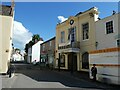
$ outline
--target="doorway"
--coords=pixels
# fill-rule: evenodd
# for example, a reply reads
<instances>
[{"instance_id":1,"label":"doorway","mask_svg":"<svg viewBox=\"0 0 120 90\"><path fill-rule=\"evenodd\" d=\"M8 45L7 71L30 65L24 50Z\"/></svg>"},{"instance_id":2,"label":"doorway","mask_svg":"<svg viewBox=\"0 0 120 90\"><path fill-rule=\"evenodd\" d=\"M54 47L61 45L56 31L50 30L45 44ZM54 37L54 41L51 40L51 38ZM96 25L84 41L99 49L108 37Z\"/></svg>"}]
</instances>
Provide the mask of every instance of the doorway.
<instances>
[{"instance_id":1,"label":"doorway","mask_svg":"<svg viewBox=\"0 0 120 90\"><path fill-rule=\"evenodd\" d=\"M75 53L69 53L68 56L68 70L71 71L72 67L72 63L73 65L73 71L77 71L77 54ZM73 57L73 64L72 61L72 55Z\"/></svg>"}]
</instances>

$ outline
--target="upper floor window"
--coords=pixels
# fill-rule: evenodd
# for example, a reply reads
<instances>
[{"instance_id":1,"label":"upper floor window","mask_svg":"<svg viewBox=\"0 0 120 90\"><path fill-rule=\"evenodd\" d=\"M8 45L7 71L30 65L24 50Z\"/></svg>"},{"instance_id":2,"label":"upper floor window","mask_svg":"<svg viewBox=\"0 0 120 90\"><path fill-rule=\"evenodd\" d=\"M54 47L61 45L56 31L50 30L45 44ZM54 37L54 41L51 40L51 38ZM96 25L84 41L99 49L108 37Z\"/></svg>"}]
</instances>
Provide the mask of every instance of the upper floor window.
<instances>
[{"instance_id":1,"label":"upper floor window","mask_svg":"<svg viewBox=\"0 0 120 90\"><path fill-rule=\"evenodd\" d=\"M52 46L52 41L49 42L50 46Z\"/></svg>"},{"instance_id":2,"label":"upper floor window","mask_svg":"<svg viewBox=\"0 0 120 90\"><path fill-rule=\"evenodd\" d=\"M113 32L113 21L108 21L110 22L106 22L106 34L114 33Z\"/></svg>"},{"instance_id":3,"label":"upper floor window","mask_svg":"<svg viewBox=\"0 0 120 90\"><path fill-rule=\"evenodd\" d=\"M82 24L83 36L83 40L89 39L89 23L84 23L86 24Z\"/></svg>"},{"instance_id":4,"label":"upper floor window","mask_svg":"<svg viewBox=\"0 0 120 90\"><path fill-rule=\"evenodd\" d=\"M64 43L65 41L65 32L63 30L61 33L61 43Z\"/></svg>"},{"instance_id":5,"label":"upper floor window","mask_svg":"<svg viewBox=\"0 0 120 90\"><path fill-rule=\"evenodd\" d=\"M117 42L117 46L120 47L120 39L118 39Z\"/></svg>"},{"instance_id":6,"label":"upper floor window","mask_svg":"<svg viewBox=\"0 0 120 90\"><path fill-rule=\"evenodd\" d=\"M45 51L45 45L43 43L43 49L41 50Z\"/></svg>"},{"instance_id":7,"label":"upper floor window","mask_svg":"<svg viewBox=\"0 0 120 90\"><path fill-rule=\"evenodd\" d=\"M74 28L70 28L68 31L68 40L72 41L73 43L75 41L76 37L76 27L72 27Z\"/></svg>"}]
</instances>

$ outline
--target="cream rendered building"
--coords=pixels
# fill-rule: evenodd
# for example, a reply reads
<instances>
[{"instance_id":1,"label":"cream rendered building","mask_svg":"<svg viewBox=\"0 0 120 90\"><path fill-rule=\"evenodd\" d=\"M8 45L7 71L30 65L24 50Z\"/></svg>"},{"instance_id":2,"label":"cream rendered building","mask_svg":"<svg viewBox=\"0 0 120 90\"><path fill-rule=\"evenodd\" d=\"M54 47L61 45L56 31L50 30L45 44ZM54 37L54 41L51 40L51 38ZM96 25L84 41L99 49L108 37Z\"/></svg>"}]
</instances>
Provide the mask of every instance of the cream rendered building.
<instances>
[{"instance_id":1,"label":"cream rendered building","mask_svg":"<svg viewBox=\"0 0 120 90\"><path fill-rule=\"evenodd\" d=\"M61 23L57 24L56 29L56 57L55 64L56 62L56 67L57 69L60 64L60 68L63 69L78 71L89 71L89 51L96 50L95 32L95 23L98 19L98 11L96 7L94 7L84 12L81 12L74 16L70 16L67 20ZM72 44L71 42L72 40ZM60 57L60 61L59 59Z\"/></svg>"},{"instance_id":2,"label":"cream rendered building","mask_svg":"<svg viewBox=\"0 0 120 90\"><path fill-rule=\"evenodd\" d=\"M6 73L8 69L8 67L10 60L12 48L12 31L13 27L14 13L14 4L13 2L11 6L6 5L2 5L0 6L1 10L0 11L0 73Z\"/></svg>"}]
</instances>

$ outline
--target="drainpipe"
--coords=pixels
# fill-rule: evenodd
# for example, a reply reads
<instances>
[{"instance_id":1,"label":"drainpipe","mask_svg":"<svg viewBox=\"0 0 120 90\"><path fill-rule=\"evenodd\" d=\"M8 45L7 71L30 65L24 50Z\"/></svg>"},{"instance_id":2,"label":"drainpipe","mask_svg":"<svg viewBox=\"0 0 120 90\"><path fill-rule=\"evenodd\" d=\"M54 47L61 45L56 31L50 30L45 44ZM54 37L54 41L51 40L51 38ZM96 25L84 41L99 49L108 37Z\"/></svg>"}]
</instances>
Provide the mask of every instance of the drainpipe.
<instances>
[{"instance_id":1,"label":"drainpipe","mask_svg":"<svg viewBox=\"0 0 120 90\"><path fill-rule=\"evenodd\" d=\"M60 72L60 52L59 54L58 65L58 69Z\"/></svg>"}]
</instances>

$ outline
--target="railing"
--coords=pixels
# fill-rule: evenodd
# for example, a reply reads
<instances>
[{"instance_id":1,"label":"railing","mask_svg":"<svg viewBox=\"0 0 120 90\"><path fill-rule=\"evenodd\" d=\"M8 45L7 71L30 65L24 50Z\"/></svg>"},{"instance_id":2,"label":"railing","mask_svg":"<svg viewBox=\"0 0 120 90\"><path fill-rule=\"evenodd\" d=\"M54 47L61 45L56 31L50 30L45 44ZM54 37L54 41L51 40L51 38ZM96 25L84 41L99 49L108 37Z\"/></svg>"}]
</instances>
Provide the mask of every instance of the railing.
<instances>
[{"instance_id":1,"label":"railing","mask_svg":"<svg viewBox=\"0 0 120 90\"><path fill-rule=\"evenodd\" d=\"M76 41L76 42L69 43L71 42L63 43L59 44L58 49L62 49L73 48L80 48L80 42Z\"/></svg>"}]
</instances>

